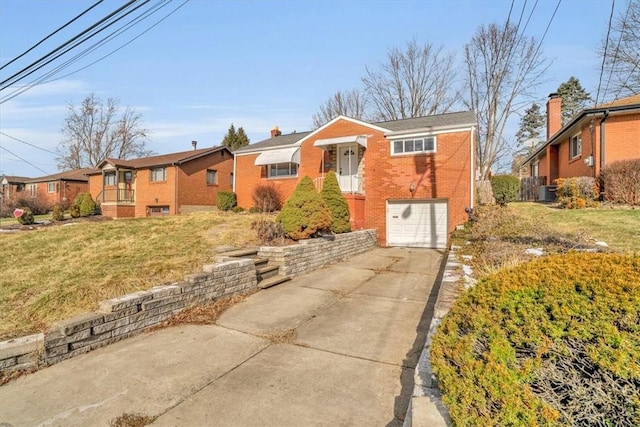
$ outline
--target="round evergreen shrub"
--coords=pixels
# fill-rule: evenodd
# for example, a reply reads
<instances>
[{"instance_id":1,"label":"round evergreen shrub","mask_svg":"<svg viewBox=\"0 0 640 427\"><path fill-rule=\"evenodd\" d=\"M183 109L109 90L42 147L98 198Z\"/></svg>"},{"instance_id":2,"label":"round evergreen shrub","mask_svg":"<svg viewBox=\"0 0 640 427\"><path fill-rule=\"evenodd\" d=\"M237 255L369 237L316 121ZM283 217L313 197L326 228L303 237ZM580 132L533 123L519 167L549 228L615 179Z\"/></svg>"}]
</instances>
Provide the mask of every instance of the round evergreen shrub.
<instances>
[{"instance_id":1,"label":"round evergreen shrub","mask_svg":"<svg viewBox=\"0 0 640 427\"><path fill-rule=\"evenodd\" d=\"M72 218L79 218L80 216L80 206L74 203L74 204L69 207L69 213Z\"/></svg>"},{"instance_id":2,"label":"round evergreen shrub","mask_svg":"<svg viewBox=\"0 0 640 427\"><path fill-rule=\"evenodd\" d=\"M431 361L453 421L457 425L568 426L635 426L640 425L640 256L572 252L568 254L545 257L510 269L505 269L482 280L459 299L438 327L431 346Z\"/></svg>"},{"instance_id":3,"label":"round evergreen shrub","mask_svg":"<svg viewBox=\"0 0 640 427\"><path fill-rule=\"evenodd\" d=\"M332 220L331 231L337 234L342 233L346 233L351 231L349 206L339 186L336 174L331 170L325 177L321 195L332 214Z\"/></svg>"},{"instance_id":4,"label":"round evergreen shrub","mask_svg":"<svg viewBox=\"0 0 640 427\"><path fill-rule=\"evenodd\" d=\"M235 192L217 192L217 206L219 210L223 211L227 211L231 210L235 208L237 204L237 200Z\"/></svg>"},{"instance_id":5,"label":"round evergreen shrub","mask_svg":"<svg viewBox=\"0 0 640 427\"><path fill-rule=\"evenodd\" d=\"M35 219L33 214L30 208L22 208L23 212L21 216L17 217L17 221L22 225L31 225L35 223Z\"/></svg>"},{"instance_id":6,"label":"round evergreen shrub","mask_svg":"<svg viewBox=\"0 0 640 427\"><path fill-rule=\"evenodd\" d=\"M61 204L55 204L53 208L52 215L52 220L56 221L60 221L64 220L64 210Z\"/></svg>"},{"instance_id":7,"label":"round evergreen shrub","mask_svg":"<svg viewBox=\"0 0 640 427\"><path fill-rule=\"evenodd\" d=\"M95 202L92 198L90 193L86 192L82 193L79 193L76 199L74 204L79 207L79 213L81 217L91 216L95 214L97 210L97 206Z\"/></svg>"},{"instance_id":8,"label":"round evergreen shrub","mask_svg":"<svg viewBox=\"0 0 640 427\"><path fill-rule=\"evenodd\" d=\"M519 192L520 182L517 177L510 175L493 175L490 179L493 195L498 205L503 206L510 202L516 201Z\"/></svg>"},{"instance_id":9,"label":"round evergreen shrub","mask_svg":"<svg viewBox=\"0 0 640 427\"><path fill-rule=\"evenodd\" d=\"M294 240L305 239L316 236L318 232L327 231L331 230L331 213L325 202L317 191L311 177L305 176L299 183L293 193L286 202L281 212L277 216L276 221L281 224L284 231L288 237Z\"/></svg>"}]
</instances>

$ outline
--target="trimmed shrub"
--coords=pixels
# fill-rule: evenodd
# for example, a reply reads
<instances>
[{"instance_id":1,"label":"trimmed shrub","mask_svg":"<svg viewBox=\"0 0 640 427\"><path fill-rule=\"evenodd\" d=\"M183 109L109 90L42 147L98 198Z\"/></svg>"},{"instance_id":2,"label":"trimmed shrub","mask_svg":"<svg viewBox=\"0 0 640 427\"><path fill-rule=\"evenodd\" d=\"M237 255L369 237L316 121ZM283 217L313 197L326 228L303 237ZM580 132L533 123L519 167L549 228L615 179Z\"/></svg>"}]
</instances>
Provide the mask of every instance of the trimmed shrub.
<instances>
[{"instance_id":1,"label":"trimmed shrub","mask_svg":"<svg viewBox=\"0 0 640 427\"><path fill-rule=\"evenodd\" d=\"M556 185L556 200L562 207L570 209L577 209L596 206L597 190L595 179L591 177L560 178L555 181Z\"/></svg>"},{"instance_id":2,"label":"trimmed shrub","mask_svg":"<svg viewBox=\"0 0 640 427\"><path fill-rule=\"evenodd\" d=\"M79 218L80 216L80 206L75 204L74 204L69 207L69 213L72 218Z\"/></svg>"},{"instance_id":3,"label":"trimmed shrub","mask_svg":"<svg viewBox=\"0 0 640 427\"><path fill-rule=\"evenodd\" d=\"M280 223L275 222L267 218L261 218L251 223L251 228L255 230L260 244L265 245L271 245L275 243L283 242L285 238L285 233Z\"/></svg>"},{"instance_id":4,"label":"trimmed shrub","mask_svg":"<svg viewBox=\"0 0 640 427\"><path fill-rule=\"evenodd\" d=\"M490 179L493 195L498 205L503 206L510 202L514 202L517 198L520 185L520 182L518 178L511 175L493 175Z\"/></svg>"},{"instance_id":5,"label":"trimmed shrub","mask_svg":"<svg viewBox=\"0 0 640 427\"><path fill-rule=\"evenodd\" d=\"M283 229L287 236L294 240L304 239L317 236L318 232L331 230L331 213L323 199L317 191L311 177L305 176L300 182L278 215L276 221L281 224Z\"/></svg>"},{"instance_id":6,"label":"trimmed shrub","mask_svg":"<svg viewBox=\"0 0 640 427\"><path fill-rule=\"evenodd\" d=\"M235 213L241 213L245 211L244 207L236 206L231 210Z\"/></svg>"},{"instance_id":7,"label":"trimmed shrub","mask_svg":"<svg viewBox=\"0 0 640 427\"><path fill-rule=\"evenodd\" d=\"M640 159L631 160L617 161L602 169L600 176L600 181L604 186L605 200L615 203L640 206Z\"/></svg>"},{"instance_id":8,"label":"trimmed shrub","mask_svg":"<svg viewBox=\"0 0 640 427\"><path fill-rule=\"evenodd\" d=\"M86 192L78 194L74 202L73 206L77 206L78 216L84 217L96 214L97 206L95 202L92 198L90 193ZM74 209L74 213L76 212Z\"/></svg>"},{"instance_id":9,"label":"trimmed shrub","mask_svg":"<svg viewBox=\"0 0 640 427\"><path fill-rule=\"evenodd\" d=\"M64 220L64 210L61 204L55 204L53 208L52 215L52 220L56 221L60 221Z\"/></svg>"},{"instance_id":10,"label":"trimmed shrub","mask_svg":"<svg viewBox=\"0 0 640 427\"><path fill-rule=\"evenodd\" d=\"M640 270L640 256L572 252L565 255L554 255L506 269L485 278L460 298L438 327L431 346L431 361L453 421L455 425L507 425L518 426L563 425L598 426L603 425L640 426Z\"/></svg>"},{"instance_id":11,"label":"trimmed shrub","mask_svg":"<svg viewBox=\"0 0 640 427\"><path fill-rule=\"evenodd\" d=\"M339 186L336 174L331 170L325 177L321 195L332 214L332 220L331 231L337 234L342 233L346 233L351 231L349 206Z\"/></svg>"},{"instance_id":12,"label":"trimmed shrub","mask_svg":"<svg viewBox=\"0 0 640 427\"><path fill-rule=\"evenodd\" d=\"M273 184L267 183L258 185L254 188L253 195L254 206L258 212L274 212L280 210L282 206L281 197L276 187Z\"/></svg>"},{"instance_id":13,"label":"trimmed shrub","mask_svg":"<svg viewBox=\"0 0 640 427\"><path fill-rule=\"evenodd\" d=\"M237 206L237 200L235 192L217 192L217 208L222 211L227 211L231 210Z\"/></svg>"},{"instance_id":14,"label":"trimmed shrub","mask_svg":"<svg viewBox=\"0 0 640 427\"><path fill-rule=\"evenodd\" d=\"M35 223L35 220L34 215L30 208L26 207L25 207L21 209L23 210L23 212L21 216L17 217L17 221L22 225L30 225Z\"/></svg>"}]
</instances>

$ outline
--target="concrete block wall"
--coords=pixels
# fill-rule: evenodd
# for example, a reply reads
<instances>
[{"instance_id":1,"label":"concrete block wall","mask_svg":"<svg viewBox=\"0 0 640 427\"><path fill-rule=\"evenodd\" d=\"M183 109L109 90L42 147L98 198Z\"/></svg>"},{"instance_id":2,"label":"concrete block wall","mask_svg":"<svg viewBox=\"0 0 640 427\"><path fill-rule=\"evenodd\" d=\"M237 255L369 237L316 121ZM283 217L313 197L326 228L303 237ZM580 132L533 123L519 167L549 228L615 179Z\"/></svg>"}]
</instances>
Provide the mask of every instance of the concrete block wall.
<instances>
[{"instance_id":1,"label":"concrete block wall","mask_svg":"<svg viewBox=\"0 0 640 427\"><path fill-rule=\"evenodd\" d=\"M295 276L316 270L330 264L373 249L377 244L376 230L361 230L354 232L332 236L328 238L319 238L301 241L294 245L278 247L261 247L258 252L258 256L269 259L269 264L279 265L279 274Z\"/></svg>"},{"instance_id":2,"label":"concrete block wall","mask_svg":"<svg viewBox=\"0 0 640 427\"><path fill-rule=\"evenodd\" d=\"M72 357L135 335L168 319L187 307L258 288L254 261L250 259L237 259L204 266L202 273L187 275L182 283L158 286L146 291L141 291L101 302L98 311L81 315L74 318L58 322L45 334L37 334L0 342L0 371L26 370L53 364Z\"/></svg>"}]
</instances>

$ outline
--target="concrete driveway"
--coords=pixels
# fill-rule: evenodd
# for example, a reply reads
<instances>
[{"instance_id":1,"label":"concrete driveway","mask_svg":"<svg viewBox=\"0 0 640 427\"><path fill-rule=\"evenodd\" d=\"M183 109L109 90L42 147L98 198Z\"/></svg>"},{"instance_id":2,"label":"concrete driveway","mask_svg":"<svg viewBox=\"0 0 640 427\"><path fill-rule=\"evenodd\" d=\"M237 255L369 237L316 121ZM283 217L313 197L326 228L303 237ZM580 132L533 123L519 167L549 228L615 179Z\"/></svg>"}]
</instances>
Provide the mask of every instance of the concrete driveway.
<instances>
[{"instance_id":1,"label":"concrete driveway","mask_svg":"<svg viewBox=\"0 0 640 427\"><path fill-rule=\"evenodd\" d=\"M441 266L442 254L436 250L391 248L374 250L253 295L226 312L215 325L172 327L144 334L60 363L0 387L0 426L107 426L120 415L134 413L156 417L155 426L400 426L404 418L413 385L413 372L423 346L437 293L433 286Z\"/></svg>"}]
</instances>

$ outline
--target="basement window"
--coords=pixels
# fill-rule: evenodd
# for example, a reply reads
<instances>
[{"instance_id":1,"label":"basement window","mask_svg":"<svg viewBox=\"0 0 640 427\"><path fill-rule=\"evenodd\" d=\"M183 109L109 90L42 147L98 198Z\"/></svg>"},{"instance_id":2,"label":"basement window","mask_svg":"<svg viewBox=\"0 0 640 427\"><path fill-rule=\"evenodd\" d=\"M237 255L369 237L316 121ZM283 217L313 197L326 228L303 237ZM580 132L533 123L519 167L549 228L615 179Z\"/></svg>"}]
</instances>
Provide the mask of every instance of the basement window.
<instances>
[{"instance_id":1,"label":"basement window","mask_svg":"<svg viewBox=\"0 0 640 427\"><path fill-rule=\"evenodd\" d=\"M574 135L570 140L570 159L573 159L581 155L582 141L581 135L579 133L578 135Z\"/></svg>"}]
</instances>

